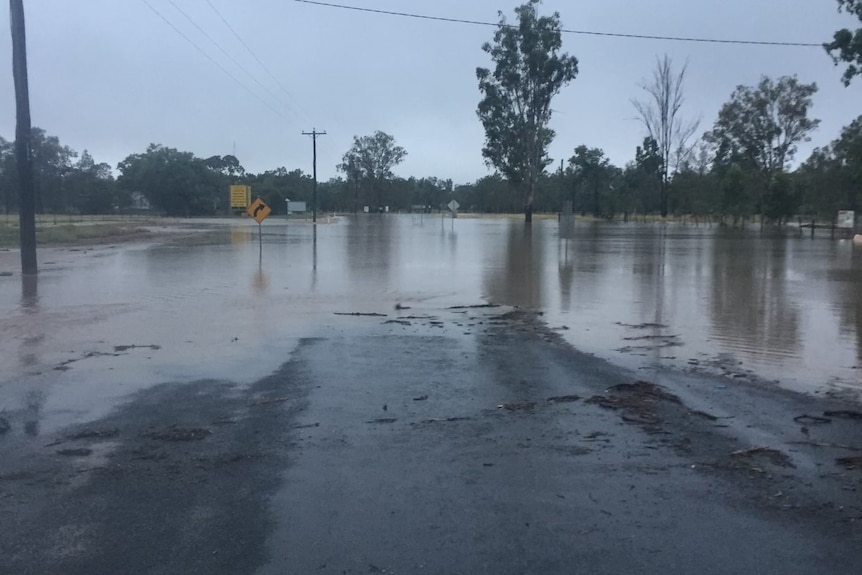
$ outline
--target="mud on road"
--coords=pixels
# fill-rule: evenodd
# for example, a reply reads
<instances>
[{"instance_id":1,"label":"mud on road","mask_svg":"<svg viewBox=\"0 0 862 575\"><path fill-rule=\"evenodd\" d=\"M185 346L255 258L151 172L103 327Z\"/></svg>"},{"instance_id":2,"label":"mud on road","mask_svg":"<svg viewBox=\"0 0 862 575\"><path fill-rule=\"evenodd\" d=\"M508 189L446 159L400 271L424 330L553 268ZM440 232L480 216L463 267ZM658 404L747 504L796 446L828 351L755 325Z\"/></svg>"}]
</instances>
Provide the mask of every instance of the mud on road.
<instances>
[{"instance_id":1,"label":"mud on road","mask_svg":"<svg viewBox=\"0 0 862 575\"><path fill-rule=\"evenodd\" d=\"M760 382L742 382L668 371L632 373L572 349L538 314L509 308L463 306L456 309L397 310L383 318L357 312L321 337L302 340L278 371L247 387L228 381L166 382L139 392L105 418L33 440L19 433L15 413L6 415L8 430L0 435L0 557L0 573L334 573L519 573L851 573L862 560L862 422L857 405L794 394Z\"/></svg>"}]
</instances>

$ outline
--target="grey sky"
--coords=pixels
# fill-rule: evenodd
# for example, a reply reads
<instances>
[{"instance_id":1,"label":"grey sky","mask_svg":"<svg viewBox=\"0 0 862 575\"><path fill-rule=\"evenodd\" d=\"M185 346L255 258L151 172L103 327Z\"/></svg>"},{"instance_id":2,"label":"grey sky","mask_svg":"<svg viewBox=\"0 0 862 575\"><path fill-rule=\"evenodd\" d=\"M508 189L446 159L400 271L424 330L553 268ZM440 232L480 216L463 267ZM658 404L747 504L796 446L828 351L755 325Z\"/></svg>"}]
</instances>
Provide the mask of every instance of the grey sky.
<instances>
[{"instance_id":1,"label":"grey sky","mask_svg":"<svg viewBox=\"0 0 862 575\"><path fill-rule=\"evenodd\" d=\"M489 65L480 45L491 38L494 28L417 20L300 4L290 0L211 0L290 94L284 92L254 60L204 0L173 0L264 85L267 91L239 69L166 0L146 0L270 106L261 103L184 40L140 0L25 0L33 122L78 151L88 148L97 160L115 164L153 141L205 156L235 152L247 169L257 172L282 166L311 171L311 142L299 132L316 127L329 133L319 141L319 177L329 178L355 135L367 135L378 129L391 133L410 154L397 174L451 178L460 184L489 173L481 160L483 131L474 112L479 98L474 68ZM580 59L580 76L554 100L556 139L549 154L558 162L580 144L603 148L618 166L630 160L644 135L629 101L640 93L639 82L651 73L656 57L667 52L677 65L689 61L686 114L702 117L700 133L709 128L736 84L755 84L761 75L797 74L802 81L819 83L813 115L823 121L812 142L800 149L799 160L836 137L843 126L862 113L862 81L844 89L840 74L822 49L722 45L606 38L567 34L563 48ZM543 12L559 11L566 28L625 33L807 42L827 42L837 28L859 25L852 17L838 13L836 0L545 0ZM500 9L511 18L518 0L339 0L341 4L494 22ZM0 61L0 135L12 139L15 124L8 11L2 9Z\"/></svg>"}]
</instances>

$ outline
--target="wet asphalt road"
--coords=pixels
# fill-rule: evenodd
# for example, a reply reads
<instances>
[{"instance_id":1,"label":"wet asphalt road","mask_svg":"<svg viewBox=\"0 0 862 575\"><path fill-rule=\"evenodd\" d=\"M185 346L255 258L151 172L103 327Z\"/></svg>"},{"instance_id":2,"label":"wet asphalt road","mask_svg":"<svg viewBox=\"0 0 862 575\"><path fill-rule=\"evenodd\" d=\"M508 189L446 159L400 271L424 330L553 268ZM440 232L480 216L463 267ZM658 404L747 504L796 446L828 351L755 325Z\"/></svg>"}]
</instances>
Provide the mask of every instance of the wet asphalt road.
<instances>
[{"instance_id":1,"label":"wet asphalt road","mask_svg":"<svg viewBox=\"0 0 862 575\"><path fill-rule=\"evenodd\" d=\"M373 573L496 574L599 573L854 573L862 562L861 471L835 466L836 451L790 443L800 438L847 445L862 438L857 421L834 421L828 432L815 429L802 437L791 416L837 407L835 403L766 388L741 386L716 394L717 381L655 372L651 377L681 398L616 396L607 389L642 377L573 350L535 316L494 310L439 310L433 318L403 319L409 326L369 317L347 318L339 328L300 342L278 371L249 385L217 380L164 384L142 390L103 419L41 437L39 444L10 435L0 440L0 574L173 573L346 574ZM733 452L765 445L775 447L788 458L733 456Z\"/></svg>"}]
</instances>

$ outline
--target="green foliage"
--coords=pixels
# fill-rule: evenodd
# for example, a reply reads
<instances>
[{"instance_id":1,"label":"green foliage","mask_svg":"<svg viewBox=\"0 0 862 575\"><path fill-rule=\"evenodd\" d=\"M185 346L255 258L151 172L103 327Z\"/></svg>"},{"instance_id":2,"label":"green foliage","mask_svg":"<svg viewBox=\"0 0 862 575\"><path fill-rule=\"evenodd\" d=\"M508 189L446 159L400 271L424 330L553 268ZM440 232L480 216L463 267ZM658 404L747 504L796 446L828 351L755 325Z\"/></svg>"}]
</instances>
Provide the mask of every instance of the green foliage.
<instances>
[{"instance_id":1,"label":"green foliage","mask_svg":"<svg viewBox=\"0 0 862 575\"><path fill-rule=\"evenodd\" d=\"M798 172L799 183L802 190L802 208L812 213L832 218L838 210L862 210L862 115L842 130L840 137L824 148L816 149Z\"/></svg>"},{"instance_id":2,"label":"green foliage","mask_svg":"<svg viewBox=\"0 0 862 575\"><path fill-rule=\"evenodd\" d=\"M57 137L48 135L41 128L32 128L33 163L37 213L84 213L99 214L110 213L121 202L118 196L111 168L108 164L96 162L85 149L77 163L72 161L79 154L67 146L62 145ZM19 187L13 144L0 137L0 193L2 197L2 207L6 213L17 211Z\"/></svg>"},{"instance_id":3,"label":"green foliage","mask_svg":"<svg viewBox=\"0 0 862 575\"><path fill-rule=\"evenodd\" d=\"M602 194L608 189L613 176L611 163L600 148L592 148L582 145L574 149L574 154L569 160L569 170L574 179L573 190L578 190L582 193L575 195L582 197L581 206L582 212L588 210L595 215L599 216L605 213L602 208ZM590 199L584 202L585 197ZM590 206L585 209L585 205Z\"/></svg>"},{"instance_id":4,"label":"green foliage","mask_svg":"<svg viewBox=\"0 0 862 575\"><path fill-rule=\"evenodd\" d=\"M756 87L738 86L727 103L722 106L713 129L703 137L716 148L716 162L726 166L737 164L759 171L770 177L776 172L785 170L796 152L798 143L810 141L809 134L819 125L819 121L808 117L813 95L817 92L816 84L801 84L796 77L783 76L776 81L764 76Z\"/></svg>"},{"instance_id":5,"label":"green foliage","mask_svg":"<svg viewBox=\"0 0 862 575\"><path fill-rule=\"evenodd\" d=\"M402 162L407 155L406 150L400 146L396 145L394 137L381 131L377 131L373 135L361 137L354 136L353 146L345 154L341 163L338 167L354 185L357 192L357 202L362 201L374 208L390 204L385 200L392 188L389 182L393 177L393 168Z\"/></svg>"},{"instance_id":6,"label":"green foliage","mask_svg":"<svg viewBox=\"0 0 862 575\"><path fill-rule=\"evenodd\" d=\"M774 175L769 185L766 195L763 200L762 215L769 220L780 224L785 221L794 214L797 208L797 198L794 193L792 180L790 175L782 172Z\"/></svg>"},{"instance_id":7,"label":"green foliage","mask_svg":"<svg viewBox=\"0 0 862 575\"><path fill-rule=\"evenodd\" d=\"M190 152L184 152L152 143L143 154L134 154L129 156L117 166L121 174L118 180L120 188L130 193L138 192L144 195L152 206L170 216L180 216L185 217L215 214L224 209L227 199L227 189L231 180L215 161L198 159Z\"/></svg>"},{"instance_id":8,"label":"green foliage","mask_svg":"<svg viewBox=\"0 0 862 575\"><path fill-rule=\"evenodd\" d=\"M538 10L541 0L531 0L515 9L518 23L510 26L501 12L500 22L492 43L485 43L482 48L491 57L495 69L477 68L476 72L482 97L477 112L485 130L486 137L483 155L489 165L497 169L514 187L522 189L524 194L524 210L527 221L531 221L538 180L550 162L546 152L555 134L548 126L552 115L551 102L554 96L577 75L577 58L559 52L562 46L560 14L539 17Z\"/></svg>"},{"instance_id":9,"label":"green foliage","mask_svg":"<svg viewBox=\"0 0 862 575\"><path fill-rule=\"evenodd\" d=\"M825 49L832 57L836 66L843 63L847 66L842 78L844 85L849 86L855 76L862 74L862 28L852 31L846 28L835 32L832 42L823 45ZM844 11L862 20L862 0L838 0L839 11Z\"/></svg>"}]
</instances>

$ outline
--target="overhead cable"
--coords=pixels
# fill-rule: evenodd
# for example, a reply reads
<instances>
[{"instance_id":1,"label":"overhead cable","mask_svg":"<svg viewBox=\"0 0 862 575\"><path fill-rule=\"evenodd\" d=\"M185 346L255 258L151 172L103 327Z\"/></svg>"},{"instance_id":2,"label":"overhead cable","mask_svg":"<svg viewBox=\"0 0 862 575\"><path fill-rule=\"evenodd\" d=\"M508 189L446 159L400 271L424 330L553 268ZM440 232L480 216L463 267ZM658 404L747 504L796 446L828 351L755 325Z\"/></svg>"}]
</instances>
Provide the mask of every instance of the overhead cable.
<instances>
[{"instance_id":1,"label":"overhead cable","mask_svg":"<svg viewBox=\"0 0 862 575\"><path fill-rule=\"evenodd\" d=\"M793 42L767 41L757 40L742 40L711 38L636 34L568 29L564 28L560 32L568 34L647 40L658 40L695 43L729 44L763 46L786 47L822 48L823 43ZM314 0L293 0L298 3L370 13L434 21L493 27L500 27L500 23L472 20L450 17L435 16L346 5ZM501 24L505 27L514 28L517 26L510 24Z\"/></svg>"}]
</instances>

